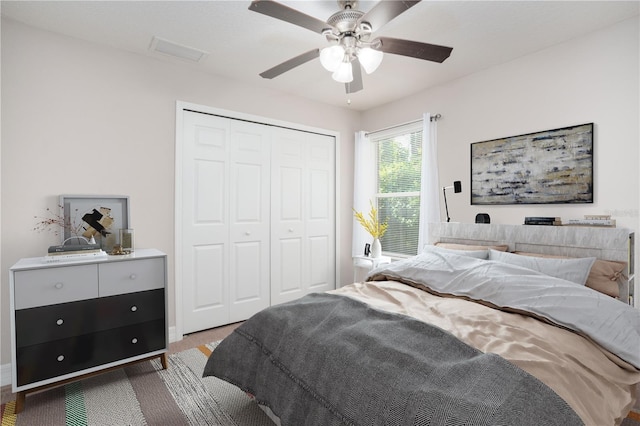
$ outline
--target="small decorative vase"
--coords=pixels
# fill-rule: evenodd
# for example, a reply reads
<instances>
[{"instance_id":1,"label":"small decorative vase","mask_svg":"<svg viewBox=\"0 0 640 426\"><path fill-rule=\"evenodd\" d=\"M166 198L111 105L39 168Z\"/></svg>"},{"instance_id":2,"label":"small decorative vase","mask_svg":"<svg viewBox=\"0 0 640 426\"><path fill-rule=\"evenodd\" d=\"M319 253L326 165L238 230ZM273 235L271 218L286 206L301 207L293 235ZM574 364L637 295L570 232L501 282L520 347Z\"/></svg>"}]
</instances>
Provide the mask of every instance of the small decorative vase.
<instances>
[{"instance_id":1,"label":"small decorative vase","mask_svg":"<svg viewBox=\"0 0 640 426\"><path fill-rule=\"evenodd\" d=\"M381 255L382 250L380 241L378 238L374 238L371 248L370 256L373 258L379 258Z\"/></svg>"}]
</instances>

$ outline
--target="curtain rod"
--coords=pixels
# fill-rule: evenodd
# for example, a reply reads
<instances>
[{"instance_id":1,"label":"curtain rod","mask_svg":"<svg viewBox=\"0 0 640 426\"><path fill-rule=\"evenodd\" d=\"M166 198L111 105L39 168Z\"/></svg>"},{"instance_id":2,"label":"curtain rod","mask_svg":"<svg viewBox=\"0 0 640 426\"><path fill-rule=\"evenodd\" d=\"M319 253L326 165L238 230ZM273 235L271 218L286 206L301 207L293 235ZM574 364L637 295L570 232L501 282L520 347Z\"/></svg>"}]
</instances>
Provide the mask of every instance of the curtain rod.
<instances>
[{"instance_id":1,"label":"curtain rod","mask_svg":"<svg viewBox=\"0 0 640 426\"><path fill-rule=\"evenodd\" d=\"M416 120L400 124L391 126L381 129L379 129L375 131L367 132L364 134L367 136L380 132L408 125L424 121L421 119L417 119L419 120ZM430 117L430 121L437 121L441 118L442 118L441 114L437 113Z\"/></svg>"}]
</instances>

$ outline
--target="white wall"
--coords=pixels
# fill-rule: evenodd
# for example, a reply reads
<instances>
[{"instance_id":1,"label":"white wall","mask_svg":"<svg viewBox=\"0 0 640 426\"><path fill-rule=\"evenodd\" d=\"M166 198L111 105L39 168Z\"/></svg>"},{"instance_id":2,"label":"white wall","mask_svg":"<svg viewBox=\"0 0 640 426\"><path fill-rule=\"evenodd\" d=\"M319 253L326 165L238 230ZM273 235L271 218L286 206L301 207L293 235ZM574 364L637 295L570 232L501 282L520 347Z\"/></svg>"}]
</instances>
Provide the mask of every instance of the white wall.
<instances>
[{"instance_id":1,"label":"white wall","mask_svg":"<svg viewBox=\"0 0 640 426\"><path fill-rule=\"evenodd\" d=\"M2 200L1 349L0 366L10 363L9 333L8 270L19 258L45 255L47 247L60 241L52 234L34 232L35 215L45 215L47 207L56 210L59 194L102 194L129 195L131 204L131 225L136 230L136 246L158 248L169 255L170 325L175 325L174 296L174 173L175 109L177 100L340 132L339 170L341 176L339 231L343 247L350 247L352 190L353 135L359 126L359 114L349 110L311 102L284 94L250 87L201 73L194 67L186 67L53 34L2 19ZM343 279L351 280L351 260L348 256L339 265Z\"/></svg>"},{"instance_id":2,"label":"white wall","mask_svg":"<svg viewBox=\"0 0 640 426\"><path fill-rule=\"evenodd\" d=\"M362 119L364 130L373 130L419 118L422 112L441 113L443 118L438 122L438 153L440 186L451 185L454 180L462 180L463 194L446 194L452 221L473 223L478 212L490 213L492 223L522 224L525 216L559 216L563 219L581 218L585 214L611 214L617 221L618 226L638 230L640 134L639 85L639 19L631 19L609 28L471 75L402 100L364 113ZM470 206L470 143L579 124L595 122L594 204L563 205Z\"/></svg>"}]
</instances>

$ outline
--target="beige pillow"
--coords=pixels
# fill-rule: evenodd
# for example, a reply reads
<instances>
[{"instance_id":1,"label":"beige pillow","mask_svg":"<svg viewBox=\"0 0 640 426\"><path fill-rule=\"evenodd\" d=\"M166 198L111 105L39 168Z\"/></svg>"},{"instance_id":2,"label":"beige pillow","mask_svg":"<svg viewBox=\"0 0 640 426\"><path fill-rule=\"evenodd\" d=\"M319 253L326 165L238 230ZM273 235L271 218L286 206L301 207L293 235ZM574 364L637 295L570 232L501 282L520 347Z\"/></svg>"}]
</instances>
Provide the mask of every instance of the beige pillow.
<instances>
[{"instance_id":1,"label":"beige pillow","mask_svg":"<svg viewBox=\"0 0 640 426\"><path fill-rule=\"evenodd\" d=\"M626 262L609 261L601 260L596 260L591 269L589 276L585 285L593 289L616 298L619 298L619 291L618 280L626 280L624 273L626 269Z\"/></svg>"},{"instance_id":2,"label":"beige pillow","mask_svg":"<svg viewBox=\"0 0 640 426\"><path fill-rule=\"evenodd\" d=\"M616 298L619 298L619 292L618 279L626 279L624 272L626 268L626 262L610 261L597 259L594 263L587 278L585 285L586 286L600 292ZM515 254L526 256L557 258L568 258L563 256L547 255L537 253L515 252Z\"/></svg>"},{"instance_id":3,"label":"beige pillow","mask_svg":"<svg viewBox=\"0 0 640 426\"><path fill-rule=\"evenodd\" d=\"M508 250L508 245L493 245L489 246L479 245L474 245L451 243L446 243L438 242L433 245L443 248L455 250L472 250L470 251L493 249L498 251L502 251L504 252Z\"/></svg>"}]
</instances>

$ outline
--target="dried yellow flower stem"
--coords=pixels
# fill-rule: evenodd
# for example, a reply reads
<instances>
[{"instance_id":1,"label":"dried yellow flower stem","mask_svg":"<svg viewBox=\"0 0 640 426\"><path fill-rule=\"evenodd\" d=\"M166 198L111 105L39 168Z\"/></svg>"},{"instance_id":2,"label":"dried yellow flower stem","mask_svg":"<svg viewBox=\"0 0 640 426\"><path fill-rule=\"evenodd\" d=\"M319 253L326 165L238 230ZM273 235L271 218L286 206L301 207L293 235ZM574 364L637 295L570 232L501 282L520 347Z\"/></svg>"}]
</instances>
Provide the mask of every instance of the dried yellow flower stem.
<instances>
[{"instance_id":1,"label":"dried yellow flower stem","mask_svg":"<svg viewBox=\"0 0 640 426\"><path fill-rule=\"evenodd\" d=\"M381 224L378 219L378 211L374 207L372 202L370 201L371 210L370 210L368 219L364 217L363 213L357 211L353 208L355 218L363 227L373 238L382 238L387 229L388 225L387 221Z\"/></svg>"}]
</instances>

